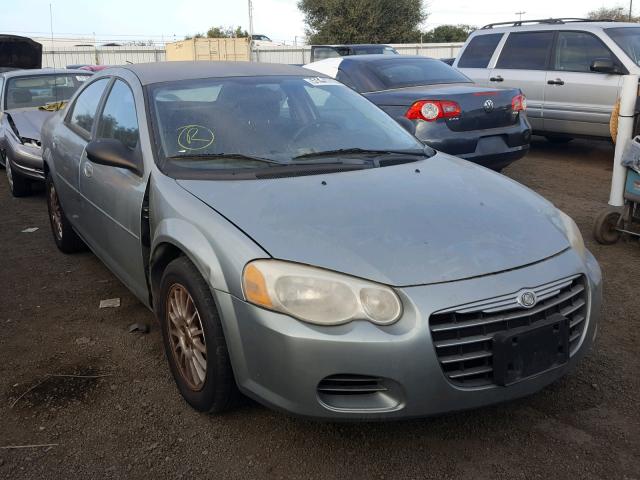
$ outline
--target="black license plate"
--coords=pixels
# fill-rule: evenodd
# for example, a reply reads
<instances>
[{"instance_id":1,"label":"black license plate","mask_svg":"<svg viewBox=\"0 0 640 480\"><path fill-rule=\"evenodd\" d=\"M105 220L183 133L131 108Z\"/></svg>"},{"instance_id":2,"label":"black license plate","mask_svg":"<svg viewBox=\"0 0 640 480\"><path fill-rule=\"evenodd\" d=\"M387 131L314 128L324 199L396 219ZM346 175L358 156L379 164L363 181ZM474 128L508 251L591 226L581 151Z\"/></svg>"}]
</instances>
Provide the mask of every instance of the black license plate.
<instances>
[{"instance_id":1,"label":"black license plate","mask_svg":"<svg viewBox=\"0 0 640 480\"><path fill-rule=\"evenodd\" d=\"M538 325L521 327L497 334L493 337L493 357L494 381L499 385L506 386L546 371L566 364L569 359L569 320L560 314L556 314Z\"/></svg>"}]
</instances>

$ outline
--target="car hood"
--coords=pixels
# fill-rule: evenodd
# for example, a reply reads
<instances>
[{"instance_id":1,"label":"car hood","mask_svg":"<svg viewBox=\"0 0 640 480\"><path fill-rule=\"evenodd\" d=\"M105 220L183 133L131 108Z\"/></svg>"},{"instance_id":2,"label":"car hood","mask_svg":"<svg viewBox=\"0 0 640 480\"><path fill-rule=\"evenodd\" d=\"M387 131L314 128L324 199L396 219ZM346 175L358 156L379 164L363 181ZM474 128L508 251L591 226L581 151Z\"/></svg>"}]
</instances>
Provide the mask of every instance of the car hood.
<instances>
[{"instance_id":1,"label":"car hood","mask_svg":"<svg viewBox=\"0 0 640 480\"><path fill-rule=\"evenodd\" d=\"M45 121L55 112L43 110L36 108L25 108L23 109L13 109L7 110L4 112L10 116L15 125L20 137L28 138L40 141L41 139L41 128Z\"/></svg>"},{"instance_id":2,"label":"car hood","mask_svg":"<svg viewBox=\"0 0 640 480\"><path fill-rule=\"evenodd\" d=\"M395 286L417 285L451 281L504 271L538 262L570 247L566 237L549 219L555 208L540 196L512 180L466 161L439 153L432 158L409 164L347 172L287 178L231 181L176 180L182 187L231 221L275 258L314 265Z\"/></svg>"}]
</instances>

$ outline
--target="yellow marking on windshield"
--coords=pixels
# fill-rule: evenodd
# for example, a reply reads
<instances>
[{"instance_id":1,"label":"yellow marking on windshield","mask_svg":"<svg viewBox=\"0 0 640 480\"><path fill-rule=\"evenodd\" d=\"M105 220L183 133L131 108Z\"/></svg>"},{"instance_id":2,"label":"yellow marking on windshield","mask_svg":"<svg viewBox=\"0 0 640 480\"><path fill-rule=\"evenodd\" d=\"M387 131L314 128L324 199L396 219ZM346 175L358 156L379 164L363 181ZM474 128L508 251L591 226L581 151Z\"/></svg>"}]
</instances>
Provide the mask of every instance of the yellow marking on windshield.
<instances>
[{"instance_id":1,"label":"yellow marking on windshield","mask_svg":"<svg viewBox=\"0 0 640 480\"><path fill-rule=\"evenodd\" d=\"M188 125L178 128L178 137L177 141L179 146L184 149L192 151L197 150L201 150L206 148L213 144L215 140L215 136L211 129L204 126L192 124L194 125Z\"/></svg>"}]
</instances>

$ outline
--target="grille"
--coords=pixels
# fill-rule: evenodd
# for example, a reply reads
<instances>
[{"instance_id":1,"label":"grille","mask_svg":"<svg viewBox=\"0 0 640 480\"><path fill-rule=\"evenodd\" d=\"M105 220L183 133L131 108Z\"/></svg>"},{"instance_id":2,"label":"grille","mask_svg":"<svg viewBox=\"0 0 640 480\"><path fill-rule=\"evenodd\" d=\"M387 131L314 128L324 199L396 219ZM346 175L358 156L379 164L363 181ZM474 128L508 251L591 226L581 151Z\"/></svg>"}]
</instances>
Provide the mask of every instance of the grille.
<instances>
[{"instance_id":1,"label":"grille","mask_svg":"<svg viewBox=\"0 0 640 480\"><path fill-rule=\"evenodd\" d=\"M547 319L554 314L559 313L569 319L570 329L569 335L570 357L576 352L586 325L587 307L587 294L584 276L578 275L530 289L536 293L538 302L534 308L526 309L518 304L517 299L520 292L471 303L433 313L429 321L432 338L440 364L446 376L455 384L467 387L489 385L494 384L493 377L492 353L493 336L498 333L525 326L532 326Z\"/></svg>"},{"instance_id":2,"label":"grille","mask_svg":"<svg viewBox=\"0 0 640 480\"><path fill-rule=\"evenodd\" d=\"M382 383L382 379L375 377L361 375L341 374L326 377L322 380L317 387L319 393L327 395L361 395L372 394L378 392L383 392L388 390Z\"/></svg>"}]
</instances>

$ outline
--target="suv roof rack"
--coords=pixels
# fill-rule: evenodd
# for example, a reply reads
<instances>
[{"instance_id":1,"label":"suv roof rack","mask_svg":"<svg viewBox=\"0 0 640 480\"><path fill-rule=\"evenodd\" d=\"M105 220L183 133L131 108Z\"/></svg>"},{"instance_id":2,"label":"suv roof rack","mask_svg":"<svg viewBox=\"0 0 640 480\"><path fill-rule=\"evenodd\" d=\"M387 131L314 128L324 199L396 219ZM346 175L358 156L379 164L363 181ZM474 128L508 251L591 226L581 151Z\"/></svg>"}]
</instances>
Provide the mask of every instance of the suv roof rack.
<instances>
[{"instance_id":1,"label":"suv roof rack","mask_svg":"<svg viewBox=\"0 0 640 480\"><path fill-rule=\"evenodd\" d=\"M571 17L567 18L554 18L530 20L523 20L504 22L493 23L483 26L482 29L490 29L499 26L507 26L518 27L527 24L563 24L573 22L611 22L616 20L608 19L594 19L574 18Z\"/></svg>"}]
</instances>

